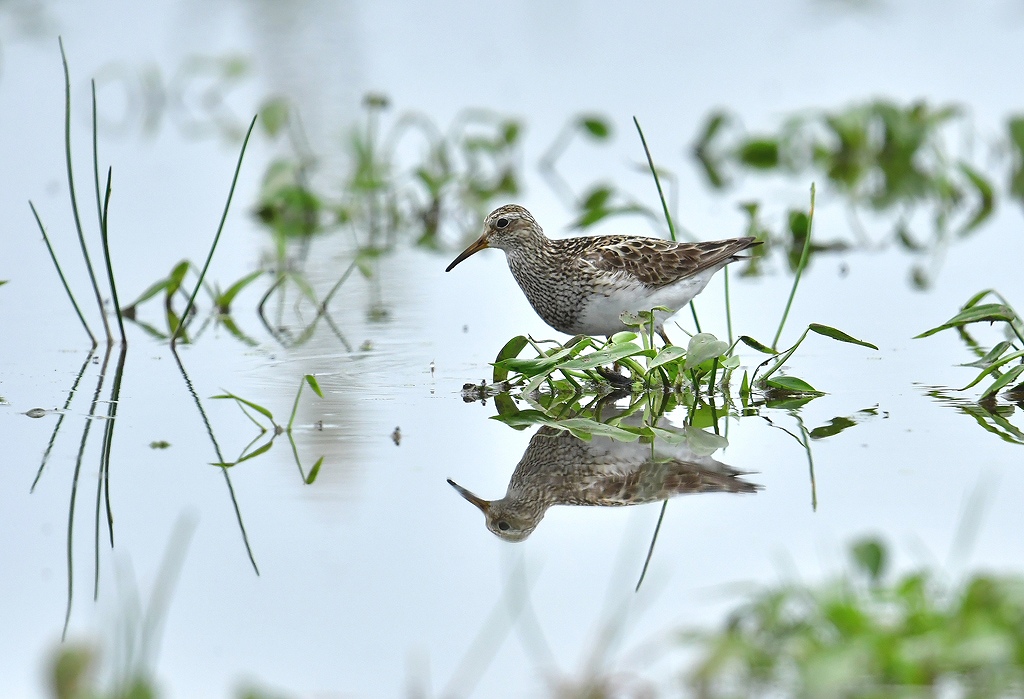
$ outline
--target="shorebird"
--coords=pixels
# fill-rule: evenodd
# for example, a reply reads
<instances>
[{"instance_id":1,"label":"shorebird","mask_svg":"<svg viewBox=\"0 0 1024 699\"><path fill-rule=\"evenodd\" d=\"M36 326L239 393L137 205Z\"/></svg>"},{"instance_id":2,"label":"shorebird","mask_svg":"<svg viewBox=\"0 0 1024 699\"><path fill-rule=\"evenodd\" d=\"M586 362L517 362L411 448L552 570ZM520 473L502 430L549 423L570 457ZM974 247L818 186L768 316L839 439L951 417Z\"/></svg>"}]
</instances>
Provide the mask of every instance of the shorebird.
<instances>
[{"instance_id":1,"label":"shorebird","mask_svg":"<svg viewBox=\"0 0 1024 699\"><path fill-rule=\"evenodd\" d=\"M641 236L611 235L552 240L548 238L530 212L521 206L510 204L495 209L485 218L482 235L468 247L446 268L446 273L472 255L488 247L499 248L505 252L510 270L533 308L544 321L558 331L572 335L612 335L627 328L620 319L621 313L647 311L660 306L671 312L655 311L655 330L668 342L663 327L665 321L702 291L716 272L737 259L737 254L760 243L753 236L698 243L682 243Z\"/></svg>"}]
</instances>

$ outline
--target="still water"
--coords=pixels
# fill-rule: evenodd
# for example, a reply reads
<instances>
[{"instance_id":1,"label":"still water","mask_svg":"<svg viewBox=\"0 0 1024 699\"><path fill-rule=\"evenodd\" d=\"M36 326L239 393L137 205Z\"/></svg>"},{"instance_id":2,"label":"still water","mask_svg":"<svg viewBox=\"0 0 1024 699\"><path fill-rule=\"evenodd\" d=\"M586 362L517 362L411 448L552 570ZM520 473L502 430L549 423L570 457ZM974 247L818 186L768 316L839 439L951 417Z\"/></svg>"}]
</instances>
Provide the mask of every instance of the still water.
<instances>
[{"instance_id":1,"label":"still water","mask_svg":"<svg viewBox=\"0 0 1024 699\"><path fill-rule=\"evenodd\" d=\"M498 10L468 3L249 2L79 5L0 1L0 208L6 213L0 267L0 433L6 446L0 498L0 690L7 697L46 696L48 658L58 651L67 613L67 642L96 645L107 684L141 668L166 696L228 696L249 685L291 696L545 696L570 683L608 676L621 695L649 686L675 694L689 655L672 633L716 623L750 585L820 577L843 566L844 544L869 532L889 539L903 568L925 563L951 571L1021 569L1020 446L985 430L952 401L930 398L931 386L971 407L981 390L955 392L978 372L957 365L976 359L952 331L914 341L911 337L950 318L974 292L993 287L1022 308L1020 203L1007 197L1006 119L1017 112L1024 11L1019 3L791 2L700 7L667 3L627 11L615 3L513 3ZM273 275L246 286L231 306L238 333L212 323L178 353L131 322L106 481L98 468L117 349L104 368L104 346L94 354L63 292L25 200L33 199L93 329L100 326L74 233L64 171L62 75L57 36L63 36L71 71L76 174L94 262L100 259L90 172L89 79L97 80L100 168L112 163L111 252L121 295L131 301L185 258L201 265L218 224L247 119L271 98L287 98L302 117L301 142L258 130L245 156L235 197L208 279L224 288L274 259L274 244L256 213L271 162L311 153L317 190L340 196L352 161L348 132L364 121L363 94L387 94L382 130L416 110L444 130L468 107L519 120L524 130L513 155L523 174L517 195L552 235L564 235L577 213L564 199L609 181L646 206L660 210L630 118L639 117L656 160L675 175L671 189L679 222L701 240L737 236L747 231L741 202L759 201L765 226L782 231L788 210L807 207L812 172L792 176L733 168L730 187L714 192L689 148L713 108L727 108L753 134L774 132L792 115L886 98L968 108L944 143L990 176L1000 196L993 214L973 234L911 253L888 233L904 214L926 241L933 217L927 206L851 212L849 198L819 179L814 236L851 247L812 258L786 326L790 343L810 321L832 325L879 345L879 352L811 337L790 363L793 372L828 393L797 410L762 408L758 415L728 419L728 447L713 454L707 490L670 499L643 586L636 592L663 495L629 508L552 506L526 538L513 544L489 532L481 512L448 484L448 478L485 500L500 499L539 436L493 421L494 401L463 402L461 387L489 378L496 353L514 334L554 337L524 301L498 251L484 251L446 275L443 269L480 226L475 212L451 207L431 250L406 229L339 288L322 319L293 284L271 296L262 320L256 309ZM757 276L731 278L733 328L766 341L776 326L793 278L778 247ZM341 226L289 251L320 300L351 265L359 227ZM268 452L225 470L215 466L270 442L233 401L210 399L227 391L264 406L284 425L304 374L315 374L325 398L302 392L292 437L278 434ZM561 185L537 167L568 122L580 113L603 115L614 131L607 142L576 136L558 162ZM717 278L697 301L704 329L725 336L722 281ZM853 415L858 424L810 444L814 463L792 435ZM662 233L642 216L611 217L594 231ZM167 326L159 297L139 305L139 320L159 330ZM627 445L612 444L594 460L632 459ZM926 290L910 283L920 265L932 274ZM997 329L977 328L979 343L1002 340ZM1003 413L1020 428L1019 409L1003 401ZM965 513L981 514L975 534L965 523ZM209 318L209 296L199 296L201 318ZM685 412L666 418L681 429ZM742 351L745 367L762 360Z\"/></svg>"}]
</instances>

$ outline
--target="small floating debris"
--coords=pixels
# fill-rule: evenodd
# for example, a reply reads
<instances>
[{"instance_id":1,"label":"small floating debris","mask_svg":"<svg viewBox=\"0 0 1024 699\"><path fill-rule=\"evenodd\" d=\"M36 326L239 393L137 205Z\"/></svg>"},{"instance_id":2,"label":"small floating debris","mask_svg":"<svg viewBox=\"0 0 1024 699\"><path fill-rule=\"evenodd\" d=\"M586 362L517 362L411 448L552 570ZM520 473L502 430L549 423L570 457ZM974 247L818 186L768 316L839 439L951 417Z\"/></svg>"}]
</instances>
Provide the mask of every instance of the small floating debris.
<instances>
[{"instance_id":1,"label":"small floating debris","mask_svg":"<svg viewBox=\"0 0 1024 699\"><path fill-rule=\"evenodd\" d=\"M481 380L480 384L465 383L462 388L461 394L464 402L469 403L477 401L485 402L487 398L509 391L510 387L508 383L504 381L490 384L487 384L486 380Z\"/></svg>"},{"instance_id":2,"label":"small floating debris","mask_svg":"<svg viewBox=\"0 0 1024 699\"><path fill-rule=\"evenodd\" d=\"M24 413L27 416L31 418L41 418L52 412L48 410L40 408L34 408L29 410Z\"/></svg>"},{"instance_id":3,"label":"small floating debris","mask_svg":"<svg viewBox=\"0 0 1024 699\"><path fill-rule=\"evenodd\" d=\"M171 445L170 443L164 440L150 442L149 447L152 449L168 449Z\"/></svg>"},{"instance_id":4,"label":"small floating debris","mask_svg":"<svg viewBox=\"0 0 1024 699\"><path fill-rule=\"evenodd\" d=\"M397 425L391 435L391 438L395 445L399 447L401 439L401 434L400 427Z\"/></svg>"},{"instance_id":5,"label":"small floating debris","mask_svg":"<svg viewBox=\"0 0 1024 699\"><path fill-rule=\"evenodd\" d=\"M361 344L359 349L364 352L369 351L373 349L373 343L368 339Z\"/></svg>"},{"instance_id":6,"label":"small floating debris","mask_svg":"<svg viewBox=\"0 0 1024 699\"><path fill-rule=\"evenodd\" d=\"M435 373L435 362L432 360L429 365L430 374L432 378L434 377Z\"/></svg>"}]
</instances>

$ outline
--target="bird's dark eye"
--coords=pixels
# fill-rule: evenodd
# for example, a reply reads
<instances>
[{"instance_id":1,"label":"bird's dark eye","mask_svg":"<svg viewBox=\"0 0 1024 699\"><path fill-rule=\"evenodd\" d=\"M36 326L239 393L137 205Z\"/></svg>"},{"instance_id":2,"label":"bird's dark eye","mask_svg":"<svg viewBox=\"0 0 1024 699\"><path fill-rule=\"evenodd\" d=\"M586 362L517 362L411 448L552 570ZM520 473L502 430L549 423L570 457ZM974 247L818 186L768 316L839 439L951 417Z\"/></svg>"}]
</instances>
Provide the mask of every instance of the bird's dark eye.
<instances>
[{"instance_id":1,"label":"bird's dark eye","mask_svg":"<svg viewBox=\"0 0 1024 699\"><path fill-rule=\"evenodd\" d=\"M503 229L509 225L509 219L502 217L495 222L495 227L499 229Z\"/></svg>"},{"instance_id":2,"label":"bird's dark eye","mask_svg":"<svg viewBox=\"0 0 1024 699\"><path fill-rule=\"evenodd\" d=\"M503 531L506 531L510 529L510 525L505 521L498 521L497 524L498 528Z\"/></svg>"}]
</instances>

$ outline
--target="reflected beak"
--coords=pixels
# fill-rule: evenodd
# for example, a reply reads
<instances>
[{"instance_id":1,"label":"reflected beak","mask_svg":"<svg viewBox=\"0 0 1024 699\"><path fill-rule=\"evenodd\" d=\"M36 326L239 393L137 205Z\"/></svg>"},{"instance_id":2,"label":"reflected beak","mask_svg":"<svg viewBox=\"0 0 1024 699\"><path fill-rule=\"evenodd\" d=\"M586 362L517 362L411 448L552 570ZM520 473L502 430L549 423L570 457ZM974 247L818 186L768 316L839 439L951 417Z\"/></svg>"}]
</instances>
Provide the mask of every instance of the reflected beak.
<instances>
[{"instance_id":1,"label":"reflected beak","mask_svg":"<svg viewBox=\"0 0 1024 699\"><path fill-rule=\"evenodd\" d=\"M487 240L486 234L484 234L463 251L444 271L449 272L457 265L467 258L489 246Z\"/></svg>"},{"instance_id":2,"label":"reflected beak","mask_svg":"<svg viewBox=\"0 0 1024 699\"><path fill-rule=\"evenodd\" d=\"M450 479L447 479L447 482L458 491L461 496L481 510L486 516L488 513L490 507L490 503L486 500L482 499L466 489L462 487Z\"/></svg>"}]
</instances>

